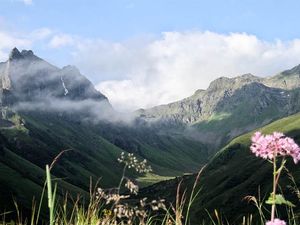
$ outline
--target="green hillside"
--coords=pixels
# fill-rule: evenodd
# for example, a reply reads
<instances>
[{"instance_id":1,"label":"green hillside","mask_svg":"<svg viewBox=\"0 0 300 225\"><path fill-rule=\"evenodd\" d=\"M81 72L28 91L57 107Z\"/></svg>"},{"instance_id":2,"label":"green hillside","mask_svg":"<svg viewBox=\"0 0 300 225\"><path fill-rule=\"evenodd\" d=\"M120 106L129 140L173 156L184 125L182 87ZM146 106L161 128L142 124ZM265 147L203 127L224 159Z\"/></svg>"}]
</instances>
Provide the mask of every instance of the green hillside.
<instances>
[{"instance_id":1,"label":"green hillside","mask_svg":"<svg viewBox=\"0 0 300 225\"><path fill-rule=\"evenodd\" d=\"M30 209L33 196L39 199L44 182L44 169L46 164L50 164L53 160L62 150L71 149L71 151L66 152L59 158L54 167L52 173L62 180L61 192L85 193L89 191L90 179L96 182L99 178L101 187L116 187L122 174L122 166L118 164L117 159L123 150L134 152L137 156L148 160L153 169L153 174L149 174L144 178L138 179L143 185L167 179L165 176L174 176L189 172L195 171L208 160L208 154L206 148L198 142L192 141L179 137L157 135L153 132L149 132L146 128L137 129L123 125L115 125L104 123L94 124L87 121L76 120L66 115L62 115L46 113L24 113L19 115L13 114L10 119L11 124L0 128L0 174L0 211L13 209L13 197L24 209ZM136 174L128 174L134 177L138 178Z\"/></svg>"},{"instance_id":2,"label":"green hillside","mask_svg":"<svg viewBox=\"0 0 300 225\"><path fill-rule=\"evenodd\" d=\"M272 165L265 160L256 157L250 151L250 139L254 131L252 131L233 140L216 154L206 167L200 177L199 187L201 190L192 207L191 217L194 225L203 220L209 220L208 215L206 210L212 214L216 208L232 225L241 220L243 216L258 213L253 205L244 200L244 197L251 195L258 197L258 192L260 191L261 198L266 198L271 189L272 177ZM195 179L195 175L190 176L185 176L171 181L161 182L143 190L142 193L149 196L153 195L157 196L161 196L171 200L175 195L176 187L179 181L183 179L183 188L191 189ZM271 133L274 131L280 131L295 139L298 144L300 143L300 114L296 114L291 116L278 120L258 130L264 133ZM281 187L286 197L296 205L296 212L300 213L300 208L299 199L293 194L289 188L293 185L285 172L282 176ZM300 166L296 165L290 160L287 166L296 181L298 186L300 185Z\"/></svg>"},{"instance_id":3,"label":"green hillside","mask_svg":"<svg viewBox=\"0 0 300 225\"><path fill-rule=\"evenodd\" d=\"M239 219L244 215L257 211L245 201L242 199L248 195L253 195L258 196L259 188L261 192L261 197L265 197L271 190L272 165L265 160L255 157L250 151L250 139L253 132L241 136L233 140L225 147L212 159L201 178L201 184L203 189L199 197L194 204L193 217L202 217L207 214L203 211L206 207L211 213L213 209L219 209L226 217L232 221ZM279 131L285 133L286 135L295 139L297 143L300 143L300 114L296 114L276 121L258 130L264 133L271 133L275 131ZM281 182L283 190L294 204L298 204L297 211L300 212L299 203L298 199L291 195L291 191L287 191L287 186L292 184L285 173ZM300 167L290 161L287 167L295 178L296 182L300 181Z\"/></svg>"}]
</instances>

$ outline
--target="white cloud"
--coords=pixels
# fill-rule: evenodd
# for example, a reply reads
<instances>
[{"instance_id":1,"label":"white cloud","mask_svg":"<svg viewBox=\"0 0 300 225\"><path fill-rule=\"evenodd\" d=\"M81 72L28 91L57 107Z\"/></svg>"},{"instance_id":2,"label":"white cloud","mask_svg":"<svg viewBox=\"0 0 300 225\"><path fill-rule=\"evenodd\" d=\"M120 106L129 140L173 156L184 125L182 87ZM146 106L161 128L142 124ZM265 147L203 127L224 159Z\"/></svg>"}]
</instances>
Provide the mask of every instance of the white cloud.
<instances>
[{"instance_id":1,"label":"white cloud","mask_svg":"<svg viewBox=\"0 0 300 225\"><path fill-rule=\"evenodd\" d=\"M74 37L70 35L66 34L58 34L54 35L50 41L49 46L52 48L60 48L68 46L74 45L75 41Z\"/></svg>"},{"instance_id":2,"label":"white cloud","mask_svg":"<svg viewBox=\"0 0 300 225\"><path fill-rule=\"evenodd\" d=\"M114 43L97 40L81 41L74 55L76 64L88 75L92 75L92 79L98 83L97 88L108 97L114 107L120 110L133 110L141 107L145 108L178 100L193 94L196 89L206 89L211 81L221 76L231 77L247 73L252 73L259 76L272 75L282 70L287 69L300 63L300 39L285 41L276 40L269 42L258 39L256 36L243 33L220 34L212 32L168 32L164 33L158 38L154 40L138 40Z\"/></svg>"},{"instance_id":3,"label":"white cloud","mask_svg":"<svg viewBox=\"0 0 300 225\"><path fill-rule=\"evenodd\" d=\"M3 31L0 30L0 61L4 61L7 60L8 54L13 47L29 48L32 44L32 42L28 39L23 37L19 37L19 35Z\"/></svg>"},{"instance_id":4,"label":"white cloud","mask_svg":"<svg viewBox=\"0 0 300 225\"><path fill-rule=\"evenodd\" d=\"M40 28L33 31L29 34L29 38L33 40L42 40L46 39L50 37L54 34L54 31L48 28L44 27L45 28Z\"/></svg>"},{"instance_id":5,"label":"white cloud","mask_svg":"<svg viewBox=\"0 0 300 225\"><path fill-rule=\"evenodd\" d=\"M231 77L247 73L252 73L258 76L273 75L278 72L292 67L300 63L300 38L288 41L277 40L271 41L261 40L254 35L242 33L218 34L220 33L195 31L189 32L166 32L155 38L137 38L120 42L111 42L99 39L88 39L83 37L62 33L46 28L41 28L25 35L15 34L11 32L0 31L0 61L6 60L8 53L12 47L27 48L33 47L33 49L38 54L36 47L41 47L46 51L52 52L58 50L63 53L72 54L73 58L65 59L69 64L75 64L81 71L85 75L94 82L99 90L107 96L115 108L122 111L145 108L178 100L191 95L198 89L206 89L211 81L221 76Z\"/></svg>"}]
</instances>

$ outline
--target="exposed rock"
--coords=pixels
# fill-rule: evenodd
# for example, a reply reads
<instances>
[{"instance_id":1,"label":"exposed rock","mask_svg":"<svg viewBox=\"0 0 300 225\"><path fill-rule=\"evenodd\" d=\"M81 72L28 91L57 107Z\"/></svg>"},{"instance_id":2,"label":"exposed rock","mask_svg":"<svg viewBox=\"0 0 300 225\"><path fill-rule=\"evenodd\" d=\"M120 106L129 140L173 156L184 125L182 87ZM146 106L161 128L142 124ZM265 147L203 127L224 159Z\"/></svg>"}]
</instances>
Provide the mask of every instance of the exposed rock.
<instances>
[{"instance_id":1,"label":"exposed rock","mask_svg":"<svg viewBox=\"0 0 300 225\"><path fill-rule=\"evenodd\" d=\"M287 90L291 90L300 87L300 65L298 65L289 70L286 70L272 77L267 78L262 82L267 86L274 87L283 89Z\"/></svg>"},{"instance_id":2,"label":"exposed rock","mask_svg":"<svg viewBox=\"0 0 300 225\"><path fill-rule=\"evenodd\" d=\"M9 60L12 61L10 60L15 60L22 59L23 57L23 56L16 47L14 48L13 48L9 55Z\"/></svg>"},{"instance_id":3,"label":"exposed rock","mask_svg":"<svg viewBox=\"0 0 300 225\"><path fill-rule=\"evenodd\" d=\"M198 90L190 97L184 99L180 101L164 105L159 106L144 110L139 110L138 113L148 120L154 121L160 119L189 124L193 124L207 119L215 112L216 107L219 102L233 95L235 91L247 84L255 82L259 82L261 79L250 74L246 74L239 77L233 78L221 77L213 81L209 86L207 90Z\"/></svg>"},{"instance_id":4,"label":"exposed rock","mask_svg":"<svg viewBox=\"0 0 300 225\"><path fill-rule=\"evenodd\" d=\"M216 147L234 137L268 123L273 120L292 113L299 111L300 105L299 101L292 100L299 93L290 91L300 87L300 70L298 66L290 70L285 71L273 77L267 78L260 78L250 74L246 74L233 78L221 77L211 82L207 90L198 90L191 96L180 101L147 109L136 111L141 118L155 124L163 124L164 128L169 129L173 129L179 124L182 126L195 126L192 136L189 129L186 129L186 135L192 138L196 137L204 143L214 144Z\"/></svg>"},{"instance_id":5,"label":"exposed rock","mask_svg":"<svg viewBox=\"0 0 300 225\"><path fill-rule=\"evenodd\" d=\"M30 50L23 50L20 52L16 47L10 53L8 61L0 64L0 81L1 103L5 102L8 104L14 104L18 102L39 100L43 99L56 98L60 99L61 98L72 100L97 100L101 101L104 100L108 102L107 98L105 96L95 89L91 82L81 74L77 68L72 66L67 66L61 69L54 66L34 55L34 53Z\"/></svg>"}]
</instances>

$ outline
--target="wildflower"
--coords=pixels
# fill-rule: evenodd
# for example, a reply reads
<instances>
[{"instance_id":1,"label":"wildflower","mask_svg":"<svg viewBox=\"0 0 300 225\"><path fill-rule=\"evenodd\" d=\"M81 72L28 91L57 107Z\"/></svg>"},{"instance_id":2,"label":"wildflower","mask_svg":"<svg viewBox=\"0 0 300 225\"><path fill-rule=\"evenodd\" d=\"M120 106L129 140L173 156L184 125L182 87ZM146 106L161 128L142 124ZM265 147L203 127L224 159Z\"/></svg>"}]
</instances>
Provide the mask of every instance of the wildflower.
<instances>
[{"instance_id":1,"label":"wildflower","mask_svg":"<svg viewBox=\"0 0 300 225\"><path fill-rule=\"evenodd\" d=\"M124 152L122 152L120 157L118 158L118 162L123 164L130 169L132 168L133 169L138 173L142 173L140 174L151 172L152 170L151 166L147 165L147 160L140 161L132 154L134 153L127 153L127 155L126 156Z\"/></svg>"},{"instance_id":2,"label":"wildflower","mask_svg":"<svg viewBox=\"0 0 300 225\"><path fill-rule=\"evenodd\" d=\"M275 218L274 221L269 221L265 224L268 225L286 225L286 222L277 218Z\"/></svg>"},{"instance_id":3,"label":"wildflower","mask_svg":"<svg viewBox=\"0 0 300 225\"><path fill-rule=\"evenodd\" d=\"M294 140L288 137L285 137L283 133L275 132L273 134L269 135L263 135L259 132L257 132L252 136L251 141L252 139L252 144L250 148L253 153L258 157L271 160L275 157L280 156L286 157L284 156L291 156L296 164L300 159L300 149L298 145L294 142Z\"/></svg>"},{"instance_id":4,"label":"wildflower","mask_svg":"<svg viewBox=\"0 0 300 225\"><path fill-rule=\"evenodd\" d=\"M266 203L272 205L271 212L271 221L266 222L266 225L286 225L286 222L277 218L275 218L276 204L285 204L289 206L293 206L293 204L285 199L282 195L277 195L276 192L280 175L283 168L284 168L286 161L287 160L283 159L279 168L277 170L277 165L276 158L280 156L283 157L290 156L293 158L295 165L300 159L300 150L299 146L295 143L293 139L284 136L284 134L279 132L275 132L269 135L263 135L259 132L257 132L251 137L252 143L250 148L253 153L258 157L263 157L261 158L272 160L273 166L273 191L270 196Z\"/></svg>"},{"instance_id":5,"label":"wildflower","mask_svg":"<svg viewBox=\"0 0 300 225\"><path fill-rule=\"evenodd\" d=\"M135 193L133 194L137 195L139 189L138 185L136 185L130 180L128 178L126 184L125 182L125 187L129 189L131 193Z\"/></svg>"}]
</instances>

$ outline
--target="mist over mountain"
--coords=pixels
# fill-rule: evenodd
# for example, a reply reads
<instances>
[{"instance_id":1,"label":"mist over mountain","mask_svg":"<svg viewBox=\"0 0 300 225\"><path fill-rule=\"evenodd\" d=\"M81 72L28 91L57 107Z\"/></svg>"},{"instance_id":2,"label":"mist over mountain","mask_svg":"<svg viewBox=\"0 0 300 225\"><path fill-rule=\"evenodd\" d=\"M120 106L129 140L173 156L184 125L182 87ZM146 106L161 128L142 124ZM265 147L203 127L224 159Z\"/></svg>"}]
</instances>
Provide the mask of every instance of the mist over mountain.
<instances>
[{"instance_id":1,"label":"mist over mountain","mask_svg":"<svg viewBox=\"0 0 300 225\"><path fill-rule=\"evenodd\" d=\"M61 69L50 64L37 56L30 50L22 50L21 52L15 47L11 52L7 61L0 64L0 102L2 106L6 106L14 109L18 111L54 111L67 113L72 112L79 112L81 117L95 121L103 120L112 121L128 121L131 119L129 115L121 114L114 111L106 97L94 88L93 84L84 76L79 71L75 66L66 66Z\"/></svg>"},{"instance_id":2,"label":"mist over mountain","mask_svg":"<svg viewBox=\"0 0 300 225\"><path fill-rule=\"evenodd\" d=\"M141 109L136 112L140 117L147 121L154 123L162 124L166 129L174 127L182 126L186 127L184 134L208 144L214 144L217 148L224 144L232 138L266 124L278 118L292 114L299 111L299 101L295 100L299 97L300 77L300 65L288 70L284 71L274 76L265 78L258 77L251 74L246 74L233 78L221 77L213 81L206 90L198 90L191 96L180 101L147 109Z\"/></svg>"},{"instance_id":3,"label":"mist over mountain","mask_svg":"<svg viewBox=\"0 0 300 225\"><path fill-rule=\"evenodd\" d=\"M144 121L129 115L116 112L111 106L107 98L95 89L91 82L82 75L76 68L69 66L60 69L35 56L32 51L13 49L7 61L0 64L0 112L0 194L0 210L14 209L13 196L24 209L30 209L32 199L37 193L41 193L44 183L43 177L45 165L50 164L61 151L67 149L72 150L61 156L53 169L53 176L64 179L59 183L60 187L58 195L62 196L67 191L85 194L89 190L90 180L96 181L101 178L101 187L117 186L122 169L117 160L122 151L134 153L139 158L147 159L153 169L154 180L165 179L164 176L173 176L195 171L208 160L210 154L207 147L198 141L191 140L179 134L173 135L161 132ZM131 174L138 180L137 174ZM19 189L20 185L27 188ZM150 179L150 184L154 181Z\"/></svg>"},{"instance_id":4,"label":"mist over mountain","mask_svg":"<svg viewBox=\"0 0 300 225\"><path fill-rule=\"evenodd\" d=\"M7 61L0 63L0 185L0 193L6 198L0 197L0 204L5 201L7 208L13 208L12 195L16 198L25 209L30 209L32 196L42 191L44 167L51 162L63 149L71 149L56 164L53 170L53 176L66 178L60 183L59 195L63 195L64 191L69 190L85 194L89 187L90 178L96 180L100 178L102 187L110 187L118 184L122 169L116 160L123 151L137 154L137 158L145 158L153 168L153 174L148 175L158 177L147 184L163 180L165 176L172 177L198 171L204 164L209 163L214 154L231 140L239 135L267 124L275 120L300 111L300 65L271 77L263 78L248 74L232 78L221 77L213 81L206 90L198 90L191 96L180 101L147 109L141 109L132 113L124 114L115 111L109 102L108 98L94 88L93 84L73 66L67 66L60 69L38 57L30 50L20 50L13 48ZM19 185L25 185L27 190L19 189ZM132 174L136 181L141 178Z\"/></svg>"}]
</instances>

